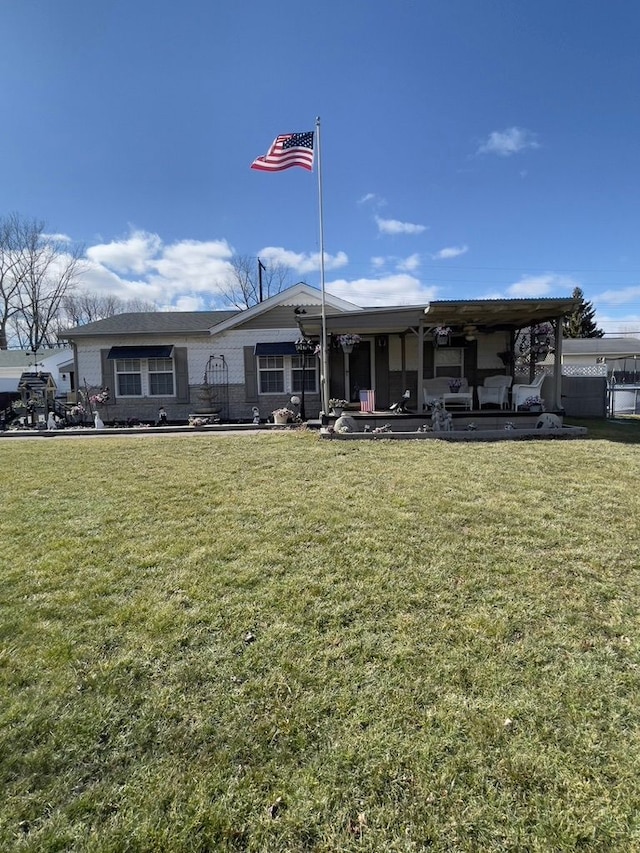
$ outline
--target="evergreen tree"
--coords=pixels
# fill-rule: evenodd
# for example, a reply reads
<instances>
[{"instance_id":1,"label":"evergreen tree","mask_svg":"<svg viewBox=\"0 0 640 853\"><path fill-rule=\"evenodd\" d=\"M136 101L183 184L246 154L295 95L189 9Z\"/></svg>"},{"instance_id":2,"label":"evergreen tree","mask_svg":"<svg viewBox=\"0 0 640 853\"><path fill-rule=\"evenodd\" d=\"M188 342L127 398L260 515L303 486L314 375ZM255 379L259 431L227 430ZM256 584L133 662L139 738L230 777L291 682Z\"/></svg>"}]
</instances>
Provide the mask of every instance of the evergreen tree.
<instances>
[{"instance_id":1,"label":"evergreen tree","mask_svg":"<svg viewBox=\"0 0 640 853\"><path fill-rule=\"evenodd\" d=\"M575 311L564 319L563 326L563 338L602 338L604 335L604 331L598 328L595 321L595 310L591 302L585 301L583 292L581 288L576 287L572 294L572 298L580 300L580 304Z\"/></svg>"}]
</instances>

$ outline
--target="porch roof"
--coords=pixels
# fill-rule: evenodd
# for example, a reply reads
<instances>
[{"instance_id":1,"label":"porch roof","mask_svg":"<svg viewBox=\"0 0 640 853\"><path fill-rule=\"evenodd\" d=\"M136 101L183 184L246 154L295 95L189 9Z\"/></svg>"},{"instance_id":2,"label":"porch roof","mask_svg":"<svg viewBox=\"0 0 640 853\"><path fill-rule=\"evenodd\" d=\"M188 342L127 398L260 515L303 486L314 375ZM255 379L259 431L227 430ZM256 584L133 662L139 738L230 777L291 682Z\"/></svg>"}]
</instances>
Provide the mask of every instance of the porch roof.
<instances>
[{"instance_id":1,"label":"porch roof","mask_svg":"<svg viewBox=\"0 0 640 853\"><path fill-rule=\"evenodd\" d=\"M327 331L337 333L347 332L386 333L398 333L419 326L421 321L426 329L438 326L463 327L471 324L487 332L511 329L517 329L551 320L570 313L578 307L579 300L569 297L559 298L476 300L438 300L422 306L378 307L338 313L326 312ZM321 334L321 314L308 314L302 319L305 334Z\"/></svg>"}]
</instances>

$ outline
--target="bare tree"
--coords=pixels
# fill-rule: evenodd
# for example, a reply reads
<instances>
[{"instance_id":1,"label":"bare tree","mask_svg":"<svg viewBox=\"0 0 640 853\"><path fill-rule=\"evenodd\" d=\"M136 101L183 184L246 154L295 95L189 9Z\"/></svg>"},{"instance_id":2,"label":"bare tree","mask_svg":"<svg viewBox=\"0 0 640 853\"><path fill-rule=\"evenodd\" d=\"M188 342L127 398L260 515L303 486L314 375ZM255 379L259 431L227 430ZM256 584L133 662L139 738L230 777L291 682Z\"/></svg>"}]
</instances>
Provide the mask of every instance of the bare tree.
<instances>
[{"instance_id":1,"label":"bare tree","mask_svg":"<svg viewBox=\"0 0 640 853\"><path fill-rule=\"evenodd\" d=\"M45 233L45 224L41 221L24 219L16 213L0 220L0 269L2 273L0 304L0 347L6 348L10 336L23 348L36 351L56 344L56 323L63 298L74 288L83 267L82 259L83 249L59 238Z\"/></svg>"},{"instance_id":2,"label":"bare tree","mask_svg":"<svg viewBox=\"0 0 640 853\"><path fill-rule=\"evenodd\" d=\"M126 300L111 294L100 294L89 291L75 291L65 295L61 305L61 314L59 324L59 329L82 325L99 320L105 319L122 313L135 312L158 311L157 304L137 299Z\"/></svg>"},{"instance_id":3,"label":"bare tree","mask_svg":"<svg viewBox=\"0 0 640 853\"><path fill-rule=\"evenodd\" d=\"M245 255L234 255L230 262L232 268L229 278L219 286L220 295L231 305L240 309L248 308L260 302L261 295L265 299L280 292L288 287L291 273L290 268L283 263L262 264L259 258Z\"/></svg>"},{"instance_id":4,"label":"bare tree","mask_svg":"<svg viewBox=\"0 0 640 853\"><path fill-rule=\"evenodd\" d=\"M18 237L21 227L19 218L16 214L12 214L0 220L0 349L8 349L8 325L18 307L17 296L20 281L18 273L19 252Z\"/></svg>"}]
</instances>

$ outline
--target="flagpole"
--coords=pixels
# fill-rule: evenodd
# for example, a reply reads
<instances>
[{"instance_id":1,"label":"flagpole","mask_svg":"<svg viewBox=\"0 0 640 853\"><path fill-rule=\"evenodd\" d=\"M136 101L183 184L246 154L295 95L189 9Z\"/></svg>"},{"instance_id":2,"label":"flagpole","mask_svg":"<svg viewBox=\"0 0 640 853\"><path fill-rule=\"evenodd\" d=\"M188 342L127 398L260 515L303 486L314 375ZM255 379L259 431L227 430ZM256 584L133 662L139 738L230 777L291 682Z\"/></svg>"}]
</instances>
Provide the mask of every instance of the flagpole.
<instances>
[{"instance_id":1,"label":"flagpole","mask_svg":"<svg viewBox=\"0 0 640 853\"><path fill-rule=\"evenodd\" d=\"M325 414L329 413L328 400L329 365L328 352L328 344L326 330L326 304L325 283L323 205L320 127L320 119L319 115L316 119L316 142L318 173L319 224L320 260L321 304L321 359L322 363L321 378L321 403L322 409Z\"/></svg>"}]
</instances>

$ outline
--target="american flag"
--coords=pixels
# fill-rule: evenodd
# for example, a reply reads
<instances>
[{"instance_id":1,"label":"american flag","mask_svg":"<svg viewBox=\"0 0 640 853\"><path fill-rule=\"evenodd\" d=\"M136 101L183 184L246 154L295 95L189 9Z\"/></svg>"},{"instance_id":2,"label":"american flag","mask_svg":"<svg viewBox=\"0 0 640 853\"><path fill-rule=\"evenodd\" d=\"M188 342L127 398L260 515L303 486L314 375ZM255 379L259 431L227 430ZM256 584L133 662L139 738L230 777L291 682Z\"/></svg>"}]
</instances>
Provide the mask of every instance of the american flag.
<instances>
[{"instance_id":1,"label":"american flag","mask_svg":"<svg viewBox=\"0 0 640 853\"><path fill-rule=\"evenodd\" d=\"M296 166L312 171L314 155L313 145L314 141L314 131L308 132L285 134L277 137L266 155L259 157L252 163L251 168L264 171L281 171Z\"/></svg>"},{"instance_id":2,"label":"american flag","mask_svg":"<svg viewBox=\"0 0 640 853\"><path fill-rule=\"evenodd\" d=\"M373 412L375 409L375 390L362 390L359 392L360 400L360 410L363 412Z\"/></svg>"}]
</instances>

